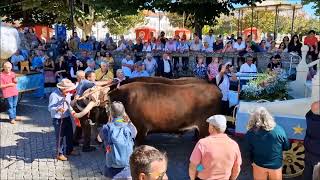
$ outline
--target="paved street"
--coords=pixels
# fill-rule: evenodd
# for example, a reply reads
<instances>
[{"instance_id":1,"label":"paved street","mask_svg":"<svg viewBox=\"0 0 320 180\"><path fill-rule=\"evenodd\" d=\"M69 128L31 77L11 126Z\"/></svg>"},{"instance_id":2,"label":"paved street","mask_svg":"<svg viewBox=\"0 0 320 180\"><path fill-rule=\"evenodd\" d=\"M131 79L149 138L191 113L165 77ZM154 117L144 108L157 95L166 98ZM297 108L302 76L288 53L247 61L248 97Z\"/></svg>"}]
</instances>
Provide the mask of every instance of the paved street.
<instances>
[{"instance_id":1,"label":"paved street","mask_svg":"<svg viewBox=\"0 0 320 180\"><path fill-rule=\"evenodd\" d=\"M8 124L7 117L4 113L0 113L0 170L0 180L13 179L99 179L103 179L102 173L104 162L104 154L100 147L99 151L88 153L81 153L81 155L72 157L66 162L57 161L54 159L55 155L55 140L49 114L47 110L47 100L31 99L26 98L22 100L17 110L18 116L21 120L15 125ZM177 180L183 180L188 179L188 159L195 143L191 132L181 137L173 135L150 135L147 139L147 143L167 152L169 157L169 161L168 174L170 179ZM244 164L242 168L241 177L238 179L245 180L252 179L250 175L251 171L250 166L243 153Z\"/></svg>"}]
</instances>

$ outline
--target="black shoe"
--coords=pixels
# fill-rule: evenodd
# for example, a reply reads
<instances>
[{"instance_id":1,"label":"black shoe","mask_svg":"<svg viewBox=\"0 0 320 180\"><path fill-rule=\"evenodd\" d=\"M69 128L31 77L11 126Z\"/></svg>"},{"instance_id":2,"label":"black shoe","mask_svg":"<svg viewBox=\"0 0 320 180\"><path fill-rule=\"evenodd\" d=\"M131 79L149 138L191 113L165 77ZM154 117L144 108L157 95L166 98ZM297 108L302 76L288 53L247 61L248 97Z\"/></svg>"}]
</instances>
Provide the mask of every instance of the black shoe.
<instances>
[{"instance_id":1,"label":"black shoe","mask_svg":"<svg viewBox=\"0 0 320 180\"><path fill-rule=\"evenodd\" d=\"M87 146L89 147L83 147L82 150L84 152L91 152L96 150L96 148L92 146Z\"/></svg>"}]
</instances>

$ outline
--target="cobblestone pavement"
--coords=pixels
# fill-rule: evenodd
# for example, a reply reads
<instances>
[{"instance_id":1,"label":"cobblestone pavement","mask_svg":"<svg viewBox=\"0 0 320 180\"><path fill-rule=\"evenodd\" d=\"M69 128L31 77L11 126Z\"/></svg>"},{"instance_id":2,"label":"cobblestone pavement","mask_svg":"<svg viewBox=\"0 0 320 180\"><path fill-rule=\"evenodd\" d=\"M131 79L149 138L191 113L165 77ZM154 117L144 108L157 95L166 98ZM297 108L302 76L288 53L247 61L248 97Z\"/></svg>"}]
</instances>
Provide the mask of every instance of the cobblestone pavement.
<instances>
[{"instance_id":1,"label":"cobblestone pavement","mask_svg":"<svg viewBox=\"0 0 320 180\"><path fill-rule=\"evenodd\" d=\"M47 99L43 100L28 98L21 101L17 111L19 120L14 126L7 122L7 115L0 113L0 180L13 179L79 179L103 179L102 172L104 164L104 155L101 147L97 152L84 153L70 158L68 162L55 161L55 140L53 132L52 121L47 110ZM195 144L192 133L187 133L181 137L176 135L159 134L147 136L147 143L167 152L169 159L168 175L170 180L184 180L188 179L188 159ZM252 179L251 175L251 169L245 154L243 154L244 161L239 179L244 180L248 180ZM241 140L238 141L241 148Z\"/></svg>"}]
</instances>

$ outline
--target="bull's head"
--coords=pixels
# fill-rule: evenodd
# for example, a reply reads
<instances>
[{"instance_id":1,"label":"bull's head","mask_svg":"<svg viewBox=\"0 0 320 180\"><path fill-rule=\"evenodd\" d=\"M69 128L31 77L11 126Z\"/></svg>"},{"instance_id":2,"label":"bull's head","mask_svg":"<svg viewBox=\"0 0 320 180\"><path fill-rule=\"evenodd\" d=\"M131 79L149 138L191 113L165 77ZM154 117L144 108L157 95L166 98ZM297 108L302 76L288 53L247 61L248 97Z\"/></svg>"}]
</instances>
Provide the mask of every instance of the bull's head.
<instances>
[{"instance_id":1,"label":"bull's head","mask_svg":"<svg viewBox=\"0 0 320 180\"><path fill-rule=\"evenodd\" d=\"M105 107L108 102L108 93L110 89L109 87L103 87L95 86L85 91L84 94L78 99L81 99L85 102L86 106L85 108L80 107L77 103L75 104L77 107L81 112L77 113L74 113L73 116L77 118L81 118L87 114L88 114L91 109L97 106ZM71 111L72 109L70 105Z\"/></svg>"}]
</instances>

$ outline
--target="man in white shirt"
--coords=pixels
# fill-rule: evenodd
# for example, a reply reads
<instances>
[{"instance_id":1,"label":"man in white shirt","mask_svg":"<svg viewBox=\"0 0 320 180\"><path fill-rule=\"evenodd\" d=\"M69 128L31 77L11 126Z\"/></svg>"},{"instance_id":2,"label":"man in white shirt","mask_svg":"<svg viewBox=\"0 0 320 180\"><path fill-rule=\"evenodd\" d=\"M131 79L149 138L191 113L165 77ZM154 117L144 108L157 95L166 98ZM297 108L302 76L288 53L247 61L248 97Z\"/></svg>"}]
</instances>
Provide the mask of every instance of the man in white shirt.
<instances>
[{"instance_id":1,"label":"man in white shirt","mask_svg":"<svg viewBox=\"0 0 320 180\"><path fill-rule=\"evenodd\" d=\"M242 64L240 68L240 73L257 73L257 69L255 64L253 64L253 57L249 55L248 57L247 55L246 62L247 63Z\"/></svg>"},{"instance_id":2,"label":"man in white shirt","mask_svg":"<svg viewBox=\"0 0 320 180\"><path fill-rule=\"evenodd\" d=\"M201 51L202 47L202 43L198 36L195 36L193 41L190 46L190 50L193 51Z\"/></svg>"},{"instance_id":3,"label":"man in white shirt","mask_svg":"<svg viewBox=\"0 0 320 180\"><path fill-rule=\"evenodd\" d=\"M20 54L20 50L17 50L15 54L13 56L12 54L11 60L12 66L13 64L13 69L14 71L18 71L19 70L18 63L25 60L25 58Z\"/></svg>"},{"instance_id":4,"label":"man in white shirt","mask_svg":"<svg viewBox=\"0 0 320 180\"><path fill-rule=\"evenodd\" d=\"M127 53L126 58L123 59L121 63L122 63L122 70L125 77L127 78L131 77L131 75L134 63L132 59L130 54L128 54Z\"/></svg>"},{"instance_id":5,"label":"man in white shirt","mask_svg":"<svg viewBox=\"0 0 320 180\"><path fill-rule=\"evenodd\" d=\"M159 76L170 78L172 77L172 65L169 55L166 53L164 53L162 58L159 62L158 71Z\"/></svg>"},{"instance_id":6,"label":"man in white shirt","mask_svg":"<svg viewBox=\"0 0 320 180\"><path fill-rule=\"evenodd\" d=\"M237 51L241 51L245 49L245 44L243 40L242 42L242 37L238 37L236 42L234 43L233 44L233 49L235 49Z\"/></svg>"},{"instance_id":7,"label":"man in white shirt","mask_svg":"<svg viewBox=\"0 0 320 180\"><path fill-rule=\"evenodd\" d=\"M213 34L213 30L211 29L210 28L209 33L204 39L205 40L203 41L208 43L208 46L212 48L213 46L214 41L215 43L215 38Z\"/></svg>"}]
</instances>

